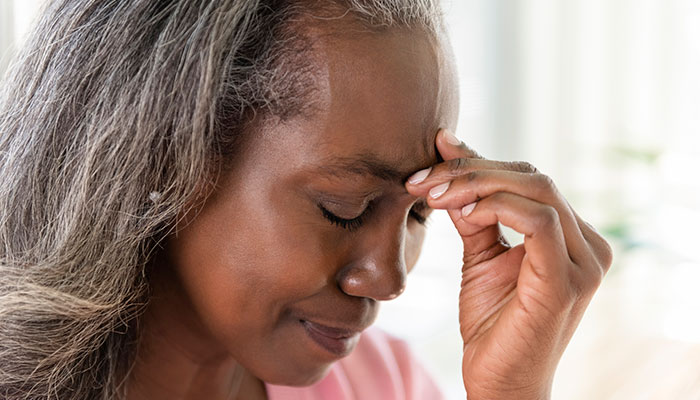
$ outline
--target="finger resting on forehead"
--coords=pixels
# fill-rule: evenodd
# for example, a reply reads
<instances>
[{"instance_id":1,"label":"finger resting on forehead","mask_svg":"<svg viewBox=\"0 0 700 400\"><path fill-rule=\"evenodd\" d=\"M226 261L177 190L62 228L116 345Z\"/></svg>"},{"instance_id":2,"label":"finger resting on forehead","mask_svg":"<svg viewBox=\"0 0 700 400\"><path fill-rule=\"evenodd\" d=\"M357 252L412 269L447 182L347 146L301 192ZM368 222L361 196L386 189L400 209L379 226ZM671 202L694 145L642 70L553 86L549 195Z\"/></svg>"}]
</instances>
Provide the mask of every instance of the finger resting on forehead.
<instances>
[{"instance_id":1,"label":"finger resting on forehead","mask_svg":"<svg viewBox=\"0 0 700 400\"><path fill-rule=\"evenodd\" d=\"M475 171L486 170L508 171L525 174L536 174L537 170L529 164L524 164L474 158L455 158L432 166L430 172L424 180L413 185L418 188L422 188L435 185L470 173Z\"/></svg>"},{"instance_id":2,"label":"finger resting on forehead","mask_svg":"<svg viewBox=\"0 0 700 400\"><path fill-rule=\"evenodd\" d=\"M466 144L462 141L458 144L450 143L445 132L441 132L436 137L435 144L442 159L447 160L458 158L483 158L478 152Z\"/></svg>"}]
</instances>

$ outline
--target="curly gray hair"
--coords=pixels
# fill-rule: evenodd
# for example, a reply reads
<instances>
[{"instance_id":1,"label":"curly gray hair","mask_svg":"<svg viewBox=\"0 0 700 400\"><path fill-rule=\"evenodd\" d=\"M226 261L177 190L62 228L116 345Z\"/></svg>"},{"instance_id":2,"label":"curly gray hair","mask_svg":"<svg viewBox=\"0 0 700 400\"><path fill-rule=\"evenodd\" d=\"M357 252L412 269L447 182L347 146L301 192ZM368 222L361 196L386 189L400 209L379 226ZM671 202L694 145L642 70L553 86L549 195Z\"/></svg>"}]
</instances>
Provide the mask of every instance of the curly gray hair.
<instances>
[{"instance_id":1,"label":"curly gray hair","mask_svg":"<svg viewBox=\"0 0 700 400\"><path fill-rule=\"evenodd\" d=\"M173 231L179 219L203 200L227 157L234 156L244 126L254 114L286 119L311 109L313 88L309 83L313 68L310 39L300 27L315 16L332 17L350 14L358 24L374 31L403 26L437 33L441 23L438 0L50 0L29 39L5 78L0 97L0 388L3 399L111 399L124 397L123 383L132 363L139 332L139 318L149 298L148 267L160 241Z\"/></svg>"}]
</instances>

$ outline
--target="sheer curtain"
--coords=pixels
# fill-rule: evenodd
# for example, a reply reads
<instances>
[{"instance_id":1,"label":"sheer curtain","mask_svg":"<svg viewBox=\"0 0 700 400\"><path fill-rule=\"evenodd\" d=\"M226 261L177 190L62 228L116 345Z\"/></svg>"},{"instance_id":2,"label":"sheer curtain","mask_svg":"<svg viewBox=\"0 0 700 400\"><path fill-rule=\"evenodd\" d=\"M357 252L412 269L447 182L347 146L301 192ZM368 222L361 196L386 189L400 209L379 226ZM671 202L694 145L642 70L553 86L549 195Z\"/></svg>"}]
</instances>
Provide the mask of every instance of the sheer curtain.
<instances>
[{"instance_id":1,"label":"sheer curtain","mask_svg":"<svg viewBox=\"0 0 700 400\"><path fill-rule=\"evenodd\" d=\"M15 51L21 44L43 0L0 0L0 77L3 75Z\"/></svg>"},{"instance_id":2,"label":"sheer curtain","mask_svg":"<svg viewBox=\"0 0 700 400\"><path fill-rule=\"evenodd\" d=\"M14 43L14 24L13 1L2 1L0 4L0 77L4 72L8 63L12 47Z\"/></svg>"},{"instance_id":3,"label":"sheer curtain","mask_svg":"<svg viewBox=\"0 0 700 400\"><path fill-rule=\"evenodd\" d=\"M445 0L445 8L460 73L461 109L458 136L489 158L528 160L554 178L573 206L613 242L617 261L594 300L564 356L555 383L554 398L575 400L592 399L700 399L700 298L695 289L700 281L700 258L696 243L700 221L700 73L700 1L690 0ZM436 213L429 223L430 229L419 264L411 275L406 292L399 299L384 304L377 324L408 341L436 376L450 399L464 399L460 368L461 345L457 322L457 302L460 274L461 244L445 214ZM14 44L20 43L40 0L0 0L0 70L4 69Z\"/></svg>"}]
</instances>

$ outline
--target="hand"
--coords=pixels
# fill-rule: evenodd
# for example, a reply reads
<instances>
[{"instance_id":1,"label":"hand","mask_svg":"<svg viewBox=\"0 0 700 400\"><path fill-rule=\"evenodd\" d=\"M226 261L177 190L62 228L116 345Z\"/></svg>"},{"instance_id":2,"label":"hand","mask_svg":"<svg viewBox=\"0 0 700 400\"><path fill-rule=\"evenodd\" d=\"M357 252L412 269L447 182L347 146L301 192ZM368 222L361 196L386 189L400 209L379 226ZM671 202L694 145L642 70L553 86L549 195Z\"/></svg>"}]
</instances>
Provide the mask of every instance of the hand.
<instances>
[{"instance_id":1,"label":"hand","mask_svg":"<svg viewBox=\"0 0 700 400\"><path fill-rule=\"evenodd\" d=\"M609 245L593 228L579 217L558 191L552 181L529 164L484 160L444 130L436 138L437 148L445 161L432 167L423 181L405 184L412 195L425 198L433 209L446 209L462 239L464 247L459 317L464 346L463 363L463 379L469 400L496 399L540 400L549 398L553 376L559 360L592 296L612 263L612 253ZM502 236L498 222L524 235L524 243L512 248Z\"/></svg>"}]
</instances>

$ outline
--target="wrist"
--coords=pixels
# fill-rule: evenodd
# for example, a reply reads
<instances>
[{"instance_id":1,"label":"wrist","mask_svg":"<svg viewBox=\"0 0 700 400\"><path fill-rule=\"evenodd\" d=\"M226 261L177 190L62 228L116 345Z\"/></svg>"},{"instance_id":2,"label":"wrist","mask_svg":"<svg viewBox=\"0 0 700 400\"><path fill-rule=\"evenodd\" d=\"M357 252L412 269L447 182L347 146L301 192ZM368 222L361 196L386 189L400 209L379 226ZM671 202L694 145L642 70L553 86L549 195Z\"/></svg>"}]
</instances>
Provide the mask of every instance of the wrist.
<instances>
[{"instance_id":1,"label":"wrist","mask_svg":"<svg viewBox=\"0 0 700 400\"><path fill-rule=\"evenodd\" d=\"M551 400L551 386L541 388L513 389L498 389L466 388L467 398L469 400Z\"/></svg>"},{"instance_id":2,"label":"wrist","mask_svg":"<svg viewBox=\"0 0 700 400\"><path fill-rule=\"evenodd\" d=\"M490 394L482 394L476 395L469 391L467 391L467 400L551 400L551 397L550 393L534 395L530 394L520 394L512 392L505 395L503 394L492 393Z\"/></svg>"}]
</instances>

